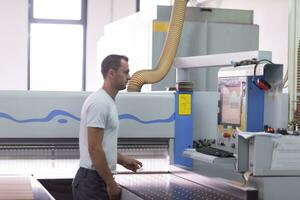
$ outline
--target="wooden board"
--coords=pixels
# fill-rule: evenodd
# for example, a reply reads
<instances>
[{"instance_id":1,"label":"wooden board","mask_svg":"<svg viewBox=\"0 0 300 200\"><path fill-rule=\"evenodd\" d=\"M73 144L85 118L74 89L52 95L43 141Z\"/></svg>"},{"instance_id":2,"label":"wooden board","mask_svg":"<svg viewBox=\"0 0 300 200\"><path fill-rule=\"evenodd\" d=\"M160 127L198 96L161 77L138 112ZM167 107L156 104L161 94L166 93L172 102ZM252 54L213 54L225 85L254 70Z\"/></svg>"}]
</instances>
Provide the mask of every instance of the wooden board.
<instances>
[{"instance_id":1,"label":"wooden board","mask_svg":"<svg viewBox=\"0 0 300 200\"><path fill-rule=\"evenodd\" d=\"M31 181L31 177L23 176L0 176L0 200L32 200L34 199L34 195L32 190Z\"/></svg>"}]
</instances>

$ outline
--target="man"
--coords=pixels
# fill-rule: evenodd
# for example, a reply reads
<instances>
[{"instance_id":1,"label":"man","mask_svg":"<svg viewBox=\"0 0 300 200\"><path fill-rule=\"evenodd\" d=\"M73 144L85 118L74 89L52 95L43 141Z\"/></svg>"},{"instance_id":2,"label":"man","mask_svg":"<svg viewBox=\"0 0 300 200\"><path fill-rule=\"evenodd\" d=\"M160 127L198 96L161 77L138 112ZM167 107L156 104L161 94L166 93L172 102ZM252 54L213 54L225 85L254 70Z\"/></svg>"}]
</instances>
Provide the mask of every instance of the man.
<instances>
[{"instance_id":1,"label":"man","mask_svg":"<svg viewBox=\"0 0 300 200\"><path fill-rule=\"evenodd\" d=\"M81 113L80 133L79 137L80 151L80 167L73 181L72 187L73 191L73 196L75 200L86 200L95 199L99 200L114 199L119 199L121 191L120 187L115 181L112 174L116 171L115 167L117 163L122 165L126 168L135 172L138 168L142 167L142 163L136 160L121 154L117 152L117 135L119 123L117 110L115 103L115 98L119 90L125 89L128 81L130 79L128 63L128 59L126 56L116 55L109 55L102 61L101 70L104 80L102 88L89 96L83 105Z\"/></svg>"}]
</instances>

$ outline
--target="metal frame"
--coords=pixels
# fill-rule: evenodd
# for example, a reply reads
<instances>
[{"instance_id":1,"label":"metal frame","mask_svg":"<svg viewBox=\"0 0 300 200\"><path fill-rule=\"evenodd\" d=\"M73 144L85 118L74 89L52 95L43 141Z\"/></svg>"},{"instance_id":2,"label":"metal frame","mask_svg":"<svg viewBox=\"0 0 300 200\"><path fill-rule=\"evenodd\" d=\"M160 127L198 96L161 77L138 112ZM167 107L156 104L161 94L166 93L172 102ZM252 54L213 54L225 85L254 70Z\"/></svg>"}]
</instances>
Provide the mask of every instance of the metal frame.
<instances>
[{"instance_id":1,"label":"metal frame","mask_svg":"<svg viewBox=\"0 0 300 200\"><path fill-rule=\"evenodd\" d=\"M297 51L299 39L299 15L300 5L299 1L295 0L290 0L289 3L289 31L288 44L289 42L288 55L288 82L289 104L289 121L292 121L294 117L294 113L297 109L297 77Z\"/></svg>"},{"instance_id":2,"label":"metal frame","mask_svg":"<svg viewBox=\"0 0 300 200\"><path fill-rule=\"evenodd\" d=\"M136 12L139 12L140 10L140 0L136 0Z\"/></svg>"}]
</instances>

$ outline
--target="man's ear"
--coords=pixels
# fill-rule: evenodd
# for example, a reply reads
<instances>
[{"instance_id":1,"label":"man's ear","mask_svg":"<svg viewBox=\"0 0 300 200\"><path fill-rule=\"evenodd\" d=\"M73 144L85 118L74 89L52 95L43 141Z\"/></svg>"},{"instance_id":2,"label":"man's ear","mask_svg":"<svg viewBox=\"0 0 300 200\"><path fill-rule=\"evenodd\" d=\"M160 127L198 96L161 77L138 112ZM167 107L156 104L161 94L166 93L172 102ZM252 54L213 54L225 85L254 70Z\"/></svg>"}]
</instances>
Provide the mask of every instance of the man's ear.
<instances>
[{"instance_id":1,"label":"man's ear","mask_svg":"<svg viewBox=\"0 0 300 200\"><path fill-rule=\"evenodd\" d=\"M115 70L111 69L109 69L107 75L108 76L111 78L114 76L115 72Z\"/></svg>"}]
</instances>

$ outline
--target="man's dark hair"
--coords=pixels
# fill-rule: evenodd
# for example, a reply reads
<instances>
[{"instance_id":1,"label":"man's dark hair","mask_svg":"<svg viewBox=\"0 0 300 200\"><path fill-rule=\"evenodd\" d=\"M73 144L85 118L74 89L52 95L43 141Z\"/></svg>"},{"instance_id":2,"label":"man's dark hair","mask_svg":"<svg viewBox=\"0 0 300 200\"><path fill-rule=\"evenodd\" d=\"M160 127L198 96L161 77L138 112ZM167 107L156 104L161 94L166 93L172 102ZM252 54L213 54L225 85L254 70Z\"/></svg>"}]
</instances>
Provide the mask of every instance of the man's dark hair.
<instances>
[{"instance_id":1,"label":"man's dark hair","mask_svg":"<svg viewBox=\"0 0 300 200\"><path fill-rule=\"evenodd\" d=\"M108 55L102 62L101 67L101 72L104 78L105 78L109 69L113 69L116 70L120 67L122 59L128 62L129 58L123 55L110 54L112 55Z\"/></svg>"}]
</instances>

